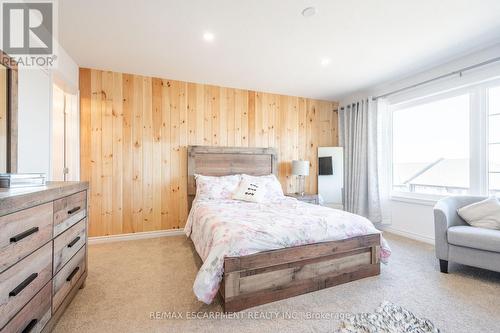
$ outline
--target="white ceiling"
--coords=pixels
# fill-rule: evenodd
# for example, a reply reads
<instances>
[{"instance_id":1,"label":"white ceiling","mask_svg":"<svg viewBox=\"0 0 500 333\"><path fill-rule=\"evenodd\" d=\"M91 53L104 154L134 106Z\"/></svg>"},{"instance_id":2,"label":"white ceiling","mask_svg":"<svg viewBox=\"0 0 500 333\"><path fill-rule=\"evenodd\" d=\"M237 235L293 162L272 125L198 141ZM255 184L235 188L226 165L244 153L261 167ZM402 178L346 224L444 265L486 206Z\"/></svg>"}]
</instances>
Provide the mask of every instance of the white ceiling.
<instances>
[{"instance_id":1,"label":"white ceiling","mask_svg":"<svg viewBox=\"0 0 500 333\"><path fill-rule=\"evenodd\" d=\"M193 0L61 0L59 4L59 27L60 43L80 66L255 90L331 100L385 81L400 78L417 71L491 44L500 40L500 0ZM305 18L300 13L307 6L316 6L316 16ZM215 38L210 44L203 40L203 34L208 31L214 34ZM325 56L332 61L325 67L320 64Z\"/></svg>"}]
</instances>

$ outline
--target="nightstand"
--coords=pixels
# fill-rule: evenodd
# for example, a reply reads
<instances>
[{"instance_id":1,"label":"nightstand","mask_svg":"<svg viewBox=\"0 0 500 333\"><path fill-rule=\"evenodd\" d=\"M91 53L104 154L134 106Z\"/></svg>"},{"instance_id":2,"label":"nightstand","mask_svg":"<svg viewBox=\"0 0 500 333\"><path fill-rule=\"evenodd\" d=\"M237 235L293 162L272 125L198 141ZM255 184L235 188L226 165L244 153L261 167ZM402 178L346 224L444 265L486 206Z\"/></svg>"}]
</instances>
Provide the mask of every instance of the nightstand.
<instances>
[{"instance_id":1,"label":"nightstand","mask_svg":"<svg viewBox=\"0 0 500 333\"><path fill-rule=\"evenodd\" d=\"M317 194L306 194L302 195L294 193L290 193L285 195L291 197L295 198L300 201L312 204L319 205L321 204L319 195Z\"/></svg>"}]
</instances>

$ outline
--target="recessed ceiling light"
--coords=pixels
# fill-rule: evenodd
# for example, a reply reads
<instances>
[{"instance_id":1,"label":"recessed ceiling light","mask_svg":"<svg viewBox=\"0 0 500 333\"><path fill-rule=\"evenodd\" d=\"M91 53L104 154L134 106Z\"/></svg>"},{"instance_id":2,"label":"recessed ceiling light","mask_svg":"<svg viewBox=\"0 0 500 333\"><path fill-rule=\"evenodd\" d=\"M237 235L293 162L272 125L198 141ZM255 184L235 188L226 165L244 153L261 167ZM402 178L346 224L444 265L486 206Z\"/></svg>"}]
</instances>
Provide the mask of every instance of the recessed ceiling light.
<instances>
[{"instance_id":1,"label":"recessed ceiling light","mask_svg":"<svg viewBox=\"0 0 500 333\"><path fill-rule=\"evenodd\" d=\"M331 60L328 58L322 58L321 60L321 64L322 66L326 66L330 64Z\"/></svg>"},{"instance_id":2,"label":"recessed ceiling light","mask_svg":"<svg viewBox=\"0 0 500 333\"><path fill-rule=\"evenodd\" d=\"M304 9L303 8L302 15L305 17L310 17L316 14L316 8L314 7L308 7Z\"/></svg>"},{"instance_id":3,"label":"recessed ceiling light","mask_svg":"<svg viewBox=\"0 0 500 333\"><path fill-rule=\"evenodd\" d=\"M209 32L205 32L203 35L203 39L208 42L209 42L213 41L215 37L213 33Z\"/></svg>"}]
</instances>

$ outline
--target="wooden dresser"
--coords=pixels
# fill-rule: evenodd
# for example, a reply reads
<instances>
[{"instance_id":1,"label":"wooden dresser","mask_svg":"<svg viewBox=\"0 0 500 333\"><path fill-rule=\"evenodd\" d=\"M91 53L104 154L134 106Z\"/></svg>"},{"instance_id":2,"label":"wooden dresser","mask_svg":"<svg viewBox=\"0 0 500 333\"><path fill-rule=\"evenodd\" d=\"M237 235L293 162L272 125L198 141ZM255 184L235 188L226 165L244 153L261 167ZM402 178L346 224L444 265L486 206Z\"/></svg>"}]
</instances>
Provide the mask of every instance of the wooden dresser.
<instances>
[{"instance_id":1,"label":"wooden dresser","mask_svg":"<svg viewBox=\"0 0 500 333\"><path fill-rule=\"evenodd\" d=\"M87 198L88 182L49 182L47 186L17 189L0 189L0 333L23 332L21 333L49 332L84 282L87 275Z\"/></svg>"}]
</instances>

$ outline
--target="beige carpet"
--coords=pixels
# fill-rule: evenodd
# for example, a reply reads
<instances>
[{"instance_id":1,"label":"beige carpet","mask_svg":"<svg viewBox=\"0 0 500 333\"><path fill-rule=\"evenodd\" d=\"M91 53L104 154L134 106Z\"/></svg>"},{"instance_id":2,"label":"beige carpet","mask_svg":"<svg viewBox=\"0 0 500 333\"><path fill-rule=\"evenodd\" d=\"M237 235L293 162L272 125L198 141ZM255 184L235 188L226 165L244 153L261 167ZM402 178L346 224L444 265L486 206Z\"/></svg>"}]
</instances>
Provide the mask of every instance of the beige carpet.
<instances>
[{"instance_id":1,"label":"beige carpet","mask_svg":"<svg viewBox=\"0 0 500 333\"><path fill-rule=\"evenodd\" d=\"M207 306L197 301L191 289L197 269L189 241L182 237L170 237L137 241L121 242L90 246L89 257L89 274L85 289L80 291L55 328L55 332L277 332L330 332L339 324L338 317L345 313L371 312L384 300L403 306L418 316L430 319L444 332L499 332L500 318L500 273L496 273L452 264L449 275L441 274L431 246L393 235L385 234L393 250L390 265L383 266L381 275L254 308L243 313L246 319L186 319L186 312L200 312L204 314L222 310L218 304ZM178 313L182 318L149 319L151 312ZM306 319L320 314L333 317L333 319Z\"/></svg>"}]
</instances>

